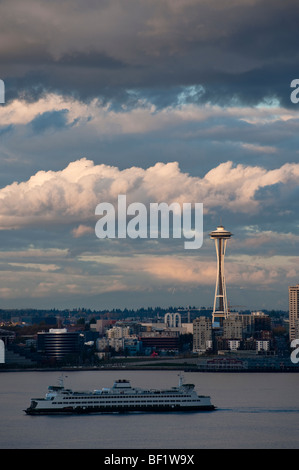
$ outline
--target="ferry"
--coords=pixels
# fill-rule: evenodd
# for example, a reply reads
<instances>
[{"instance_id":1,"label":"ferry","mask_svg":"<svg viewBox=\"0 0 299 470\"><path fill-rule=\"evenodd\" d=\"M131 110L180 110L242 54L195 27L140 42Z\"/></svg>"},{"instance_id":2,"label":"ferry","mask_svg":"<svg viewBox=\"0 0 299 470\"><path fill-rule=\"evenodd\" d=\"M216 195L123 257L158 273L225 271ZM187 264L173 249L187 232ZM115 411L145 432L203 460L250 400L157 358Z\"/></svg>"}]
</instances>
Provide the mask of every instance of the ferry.
<instances>
[{"instance_id":1,"label":"ferry","mask_svg":"<svg viewBox=\"0 0 299 470\"><path fill-rule=\"evenodd\" d=\"M81 392L72 390L64 387L62 378L61 377L58 385L50 386L44 398L32 398L30 406L24 410L28 415L63 414L117 413L138 412L187 412L210 411L216 408L211 402L210 396L198 395L194 388L194 384L184 384L181 376L178 387L173 387L169 389L144 389L132 387L129 380L116 380L111 388L103 388L98 390Z\"/></svg>"}]
</instances>

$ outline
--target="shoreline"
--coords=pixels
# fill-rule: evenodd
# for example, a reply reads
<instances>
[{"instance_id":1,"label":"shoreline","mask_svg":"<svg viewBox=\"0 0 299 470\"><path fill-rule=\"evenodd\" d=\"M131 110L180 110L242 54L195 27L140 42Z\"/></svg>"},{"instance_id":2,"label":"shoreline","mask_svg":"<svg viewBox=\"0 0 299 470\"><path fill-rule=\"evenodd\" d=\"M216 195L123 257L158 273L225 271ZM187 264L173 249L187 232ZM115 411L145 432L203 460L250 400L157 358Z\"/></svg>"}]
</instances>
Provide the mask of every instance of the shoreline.
<instances>
[{"instance_id":1,"label":"shoreline","mask_svg":"<svg viewBox=\"0 0 299 470\"><path fill-rule=\"evenodd\" d=\"M102 371L154 371L159 371L167 370L197 373L268 373L299 373L299 368L292 367L283 369L263 368L237 369L204 369L170 366L165 366L135 367L129 366L131 367L69 367L47 368L30 367L26 368L0 368L0 373L9 372L60 372L64 371L66 372L93 371L97 372Z\"/></svg>"}]
</instances>

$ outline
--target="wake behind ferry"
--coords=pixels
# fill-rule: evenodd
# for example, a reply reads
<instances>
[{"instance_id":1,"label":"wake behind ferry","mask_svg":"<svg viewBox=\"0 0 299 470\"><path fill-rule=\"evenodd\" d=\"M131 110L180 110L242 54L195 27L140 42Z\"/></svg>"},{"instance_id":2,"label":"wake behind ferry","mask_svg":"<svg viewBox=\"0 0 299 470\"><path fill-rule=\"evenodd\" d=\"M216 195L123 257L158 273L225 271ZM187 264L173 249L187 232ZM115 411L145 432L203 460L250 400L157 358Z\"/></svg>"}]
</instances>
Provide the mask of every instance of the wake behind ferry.
<instances>
[{"instance_id":1,"label":"wake behind ferry","mask_svg":"<svg viewBox=\"0 0 299 470\"><path fill-rule=\"evenodd\" d=\"M29 415L60 414L114 413L135 412L176 412L199 411L210 411L216 408L212 404L209 396L198 395L194 388L194 384L184 384L180 375L179 386L164 390L133 388L128 380L116 380L111 388L103 388L98 390L82 392L64 388L63 382L63 378L60 378L58 386L49 386L48 391L44 398L32 398L30 406L24 411Z\"/></svg>"}]
</instances>

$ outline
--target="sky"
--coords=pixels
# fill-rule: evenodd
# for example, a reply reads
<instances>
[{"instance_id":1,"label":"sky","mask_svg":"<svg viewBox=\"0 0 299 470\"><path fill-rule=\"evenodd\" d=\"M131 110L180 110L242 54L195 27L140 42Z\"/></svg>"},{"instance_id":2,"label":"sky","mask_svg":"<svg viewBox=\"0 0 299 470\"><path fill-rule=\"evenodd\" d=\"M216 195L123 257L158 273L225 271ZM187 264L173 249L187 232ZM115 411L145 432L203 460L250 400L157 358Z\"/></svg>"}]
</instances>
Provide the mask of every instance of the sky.
<instances>
[{"instance_id":1,"label":"sky","mask_svg":"<svg viewBox=\"0 0 299 470\"><path fill-rule=\"evenodd\" d=\"M234 235L227 245L225 271L229 305L234 310L288 309L288 286L298 284L299 104L291 100L292 80L299 78L299 5L297 0L90 0L84 1L0 0L0 77L5 85L5 101L0 107L0 308L97 309L184 306L208 307L213 305L216 275L216 250L208 234L221 224ZM94 228L99 218L94 212L98 204L107 202L116 207L119 195L126 195L128 204L138 202L147 207L152 203L203 203L203 243L199 249L185 250L182 238L97 238Z\"/></svg>"}]
</instances>

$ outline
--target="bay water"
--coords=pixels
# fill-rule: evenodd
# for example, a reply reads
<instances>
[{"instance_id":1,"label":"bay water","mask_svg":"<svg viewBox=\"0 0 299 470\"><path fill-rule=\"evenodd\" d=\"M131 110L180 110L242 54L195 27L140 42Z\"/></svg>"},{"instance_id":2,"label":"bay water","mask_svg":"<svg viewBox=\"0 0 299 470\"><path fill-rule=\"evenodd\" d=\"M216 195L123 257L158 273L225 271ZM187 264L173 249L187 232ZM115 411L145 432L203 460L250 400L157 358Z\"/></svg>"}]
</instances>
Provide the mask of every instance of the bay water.
<instances>
[{"instance_id":1,"label":"bay water","mask_svg":"<svg viewBox=\"0 0 299 470\"><path fill-rule=\"evenodd\" d=\"M60 416L27 416L23 410L29 406L32 397L43 397L49 385L56 385L61 374L57 371L27 371L23 372L0 372L0 449L213 449L299 449L299 373L212 373L188 372L184 373L184 382L194 384L199 394L211 396L212 403L217 406L217 411L190 413L164 413L100 414ZM168 388L178 385L178 371L132 371L126 370L106 371L102 370L86 371L75 370L65 372L64 386L76 390L90 390L113 386L114 381L120 379L130 380L133 387L150 388Z\"/></svg>"}]
</instances>

